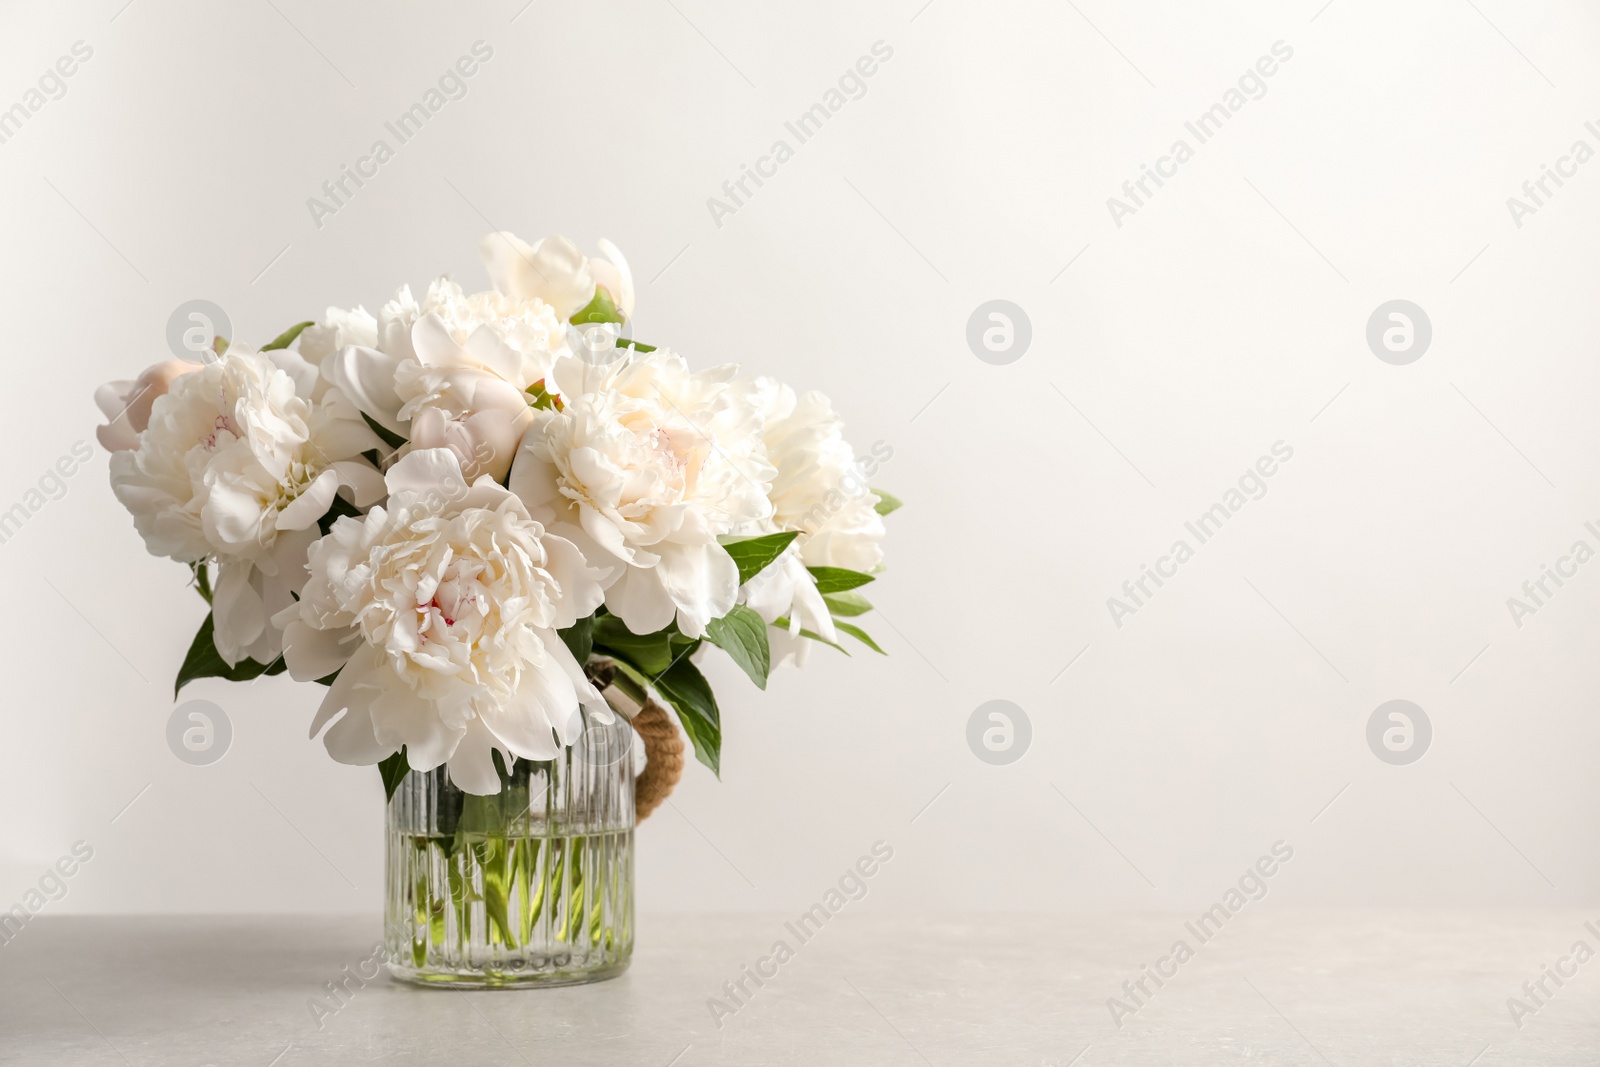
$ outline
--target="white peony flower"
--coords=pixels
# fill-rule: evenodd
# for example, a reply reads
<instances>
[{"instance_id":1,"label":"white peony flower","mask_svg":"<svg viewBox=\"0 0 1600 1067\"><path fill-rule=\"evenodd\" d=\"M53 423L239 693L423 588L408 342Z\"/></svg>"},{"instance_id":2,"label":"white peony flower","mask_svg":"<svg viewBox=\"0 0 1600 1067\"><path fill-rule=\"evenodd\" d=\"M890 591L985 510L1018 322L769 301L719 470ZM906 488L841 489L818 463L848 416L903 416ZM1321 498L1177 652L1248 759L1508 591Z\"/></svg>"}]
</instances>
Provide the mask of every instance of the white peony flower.
<instances>
[{"instance_id":1,"label":"white peony flower","mask_svg":"<svg viewBox=\"0 0 1600 1067\"><path fill-rule=\"evenodd\" d=\"M416 450L392 465L387 475L389 500L360 519L342 518L310 549L310 576L300 602L281 613L288 670L298 681L338 674L311 726L313 737L342 711L323 739L334 759L351 764L374 764L405 746L410 767L423 772L447 763L451 779L465 791L487 795L501 788L491 755L548 760L581 734L580 705L605 723L612 714L556 631L592 614L602 601L601 572L591 569L572 543L546 533L515 496L485 476L469 486L451 449Z\"/></svg>"},{"instance_id":2,"label":"white peony flower","mask_svg":"<svg viewBox=\"0 0 1600 1067\"><path fill-rule=\"evenodd\" d=\"M378 347L378 323L362 306L354 309L327 308L323 321L308 327L301 333L296 346L302 357L320 368L327 359L342 348L349 346Z\"/></svg>"},{"instance_id":3,"label":"white peony flower","mask_svg":"<svg viewBox=\"0 0 1600 1067\"><path fill-rule=\"evenodd\" d=\"M173 379L169 391L155 400L136 448L112 453L111 482L151 553L191 563L215 557L218 567L213 599L215 644L230 665L248 657L264 663L276 659L282 644L269 617L288 603L304 579L305 553L340 486L349 486L359 507L382 496L382 478L359 454L380 444L369 429L338 404L315 404L297 391L317 378L293 352L255 353L235 348L219 359Z\"/></svg>"},{"instance_id":4,"label":"white peony flower","mask_svg":"<svg viewBox=\"0 0 1600 1067\"><path fill-rule=\"evenodd\" d=\"M405 286L372 323L371 343L354 342L322 356L323 375L358 407L386 429L407 438L411 449L448 447L456 452L469 479L485 473L501 481L507 475L516 446L531 419L528 390L548 377L554 360L567 350L567 328L551 306L537 299L517 301L496 291L467 295L452 280L439 278L419 305Z\"/></svg>"},{"instance_id":5,"label":"white peony flower","mask_svg":"<svg viewBox=\"0 0 1600 1067\"><path fill-rule=\"evenodd\" d=\"M763 439L769 460L777 470L770 487L774 521L781 529L802 531L796 543L805 565L838 567L871 574L883 564L882 540L886 531L882 517L875 511L878 500L862 474L853 448L843 436L843 423L824 394L813 391L797 396L789 386L770 379L757 379L756 389L763 418Z\"/></svg>"},{"instance_id":6,"label":"white peony flower","mask_svg":"<svg viewBox=\"0 0 1600 1067\"><path fill-rule=\"evenodd\" d=\"M586 259L574 243L562 236L549 236L531 245L507 231L488 234L480 243L480 252L495 289L516 301L537 299L554 307L564 322L590 303L598 287L605 289L624 319L632 319L635 295L631 271L618 248L604 238L598 242L604 257Z\"/></svg>"},{"instance_id":7,"label":"white peony flower","mask_svg":"<svg viewBox=\"0 0 1600 1067\"><path fill-rule=\"evenodd\" d=\"M884 524L875 507L878 501L861 472L853 449L843 436L843 424L825 395L812 391L798 397L789 386L769 378L758 378L750 386L753 406L761 413L765 454L775 471L771 481L772 517L759 532L798 531L799 535L784 554L752 579L742 590L743 601L769 623L788 617L789 630L771 632L775 662L792 657L802 663L809 650L808 640L801 639L799 631L806 628L831 641L839 639L831 615L807 566L840 567L869 574L881 566Z\"/></svg>"},{"instance_id":8,"label":"white peony flower","mask_svg":"<svg viewBox=\"0 0 1600 1067\"><path fill-rule=\"evenodd\" d=\"M763 522L772 512L764 487L771 473L760 453L760 422L739 391L730 387L733 366L691 373L681 356L663 350L623 358L608 367L596 367L571 355L558 360L553 375L565 408L535 411L507 483L539 521L578 544L590 561L617 563L606 592L606 607L637 634L654 633L676 620L682 633L699 638L710 620L725 615L736 603L739 571L717 538L744 525Z\"/></svg>"}]
</instances>

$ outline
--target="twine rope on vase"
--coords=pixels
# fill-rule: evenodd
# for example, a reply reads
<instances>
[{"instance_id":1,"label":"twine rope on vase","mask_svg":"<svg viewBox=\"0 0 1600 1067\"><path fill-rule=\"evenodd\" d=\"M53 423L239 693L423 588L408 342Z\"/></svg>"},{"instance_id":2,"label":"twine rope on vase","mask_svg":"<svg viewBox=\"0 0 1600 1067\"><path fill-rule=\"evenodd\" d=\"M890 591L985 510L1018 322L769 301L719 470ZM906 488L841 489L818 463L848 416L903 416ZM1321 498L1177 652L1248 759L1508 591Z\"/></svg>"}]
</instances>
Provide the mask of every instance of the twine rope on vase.
<instances>
[{"instance_id":1,"label":"twine rope on vase","mask_svg":"<svg viewBox=\"0 0 1600 1067\"><path fill-rule=\"evenodd\" d=\"M612 684L614 669L609 662L591 663L588 672L592 681L615 710L627 719L644 748L647 763L635 780L635 800L636 822L642 822L666 800L682 777L685 763L685 746L673 716L659 702L647 695L642 706Z\"/></svg>"}]
</instances>

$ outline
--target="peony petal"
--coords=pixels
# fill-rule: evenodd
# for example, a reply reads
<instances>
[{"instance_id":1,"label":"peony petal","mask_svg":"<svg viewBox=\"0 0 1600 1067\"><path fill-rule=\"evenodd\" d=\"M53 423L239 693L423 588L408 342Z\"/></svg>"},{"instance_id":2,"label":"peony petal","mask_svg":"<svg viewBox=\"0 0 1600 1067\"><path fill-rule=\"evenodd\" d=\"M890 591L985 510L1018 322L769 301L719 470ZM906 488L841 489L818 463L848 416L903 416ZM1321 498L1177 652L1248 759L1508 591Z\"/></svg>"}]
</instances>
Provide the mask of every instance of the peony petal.
<instances>
[{"instance_id":1,"label":"peony petal","mask_svg":"<svg viewBox=\"0 0 1600 1067\"><path fill-rule=\"evenodd\" d=\"M109 452L130 451L137 449L139 445L138 435L122 421L110 424L106 424L96 427L97 441Z\"/></svg>"},{"instance_id":2,"label":"peony petal","mask_svg":"<svg viewBox=\"0 0 1600 1067\"><path fill-rule=\"evenodd\" d=\"M277 529L291 531L304 530L316 523L329 509L340 483L339 473L332 468L323 471L289 504L278 513L276 523Z\"/></svg>"},{"instance_id":3,"label":"peony petal","mask_svg":"<svg viewBox=\"0 0 1600 1067\"><path fill-rule=\"evenodd\" d=\"M137 383L133 380L117 380L103 384L96 389L93 395L94 401L104 417L113 423L121 419L126 410L129 401L135 393Z\"/></svg>"},{"instance_id":4,"label":"peony petal","mask_svg":"<svg viewBox=\"0 0 1600 1067\"><path fill-rule=\"evenodd\" d=\"M561 236L550 236L531 246L509 232L501 231L486 236L480 243L480 253L492 283L499 292L517 301L538 299L550 305L562 321L568 320L594 297L594 283L584 256L572 242Z\"/></svg>"},{"instance_id":5,"label":"peony petal","mask_svg":"<svg viewBox=\"0 0 1600 1067\"><path fill-rule=\"evenodd\" d=\"M515 300L524 300L533 295L531 283L527 280L534 258L534 249L514 234L507 231L499 231L486 236L480 241L479 252L492 286L502 294Z\"/></svg>"},{"instance_id":6,"label":"peony petal","mask_svg":"<svg viewBox=\"0 0 1600 1067\"><path fill-rule=\"evenodd\" d=\"M527 434L514 459L507 482L509 489L521 499L533 517L547 523L555 516L555 506L564 503L559 490L555 466L534 454L530 447L531 439L538 432L536 428Z\"/></svg>"},{"instance_id":7,"label":"peony petal","mask_svg":"<svg viewBox=\"0 0 1600 1067\"><path fill-rule=\"evenodd\" d=\"M382 667L381 652L369 645L361 645L356 651L326 694L312 722L308 736L314 739L334 716L344 709L354 706L366 708L374 691L370 686L363 686L358 692L356 686Z\"/></svg>"},{"instance_id":8,"label":"peony petal","mask_svg":"<svg viewBox=\"0 0 1600 1067\"><path fill-rule=\"evenodd\" d=\"M496 747L494 737L481 721L474 719L469 722L465 734L447 764L447 772L452 783L464 792L476 795L495 795L501 791L502 783L493 761L493 752Z\"/></svg>"},{"instance_id":9,"label":"peony petal","mask_svg":"<svg viewBox=\"0 0 1600 1067\"><path fill-rule=\"evenodd\" d=\"M603 551L632 564L643 566L654 565L656 555L637 550L629 544L617 524L584 501L578 504L579 519L582 529Z\"/></svg>"},{"instance_id":10,"label":"peony petal","mask_svg":"<svg viewBox=\"0 0 1600 1067\"><path fill-rule=\"evenodd\" d=\"M613 709L589 680L584 669L558 634L549 630L540 630L539 636L552 660L570 680L582 708L600 722L607 723L614 721Z\"/></svg>"},{"instance_id":11,"label":"peony petal","mask_svg":"<svg viewBox=\"0 0 1600 1067\"><path fill-rule=\"evenodd\" d=\"M374 348L352 345L340 350L323 363L323 374L361 411L386 429L404 436L405 424L398 418L401 402L394 389L396 374L401 360Z\"/></svg>"},{"instance_id":12,"label":"peony petal","mask_svg":"<svg viewBox=\"0 0 1600 1067\"><path fill-rule=\"evenodd\" d=\"M468 486L462 474L460 463L453 451L447 448L433 448L412 451L395 463L384 476L390 494L408 491L419 493L438 493L451 500L459 499L466 493Z\"/></svg>"},{"instance_id":13,"label":"peony petal","mask_svg":"<svg viewBox=\"0 0 1600 1067\"><path fill-rule=\"evenodd\" d=\"M673 621L677 608L654 568L645 569L629 566L607 590L605 603L609 611L619 617L630 630L637 634L653 633L664 628Z\"/></svg>"},{"instance_id":14,"label":"peony petal","mask_svg":"<svg viewBox=\"0 0 1600 1067\"><path fill-rule=\"evenodd\" d=\"M284 656L290 676L297 681L305 682L318 680L345 668L352 656L362 646L362 636L359 628L354 626L331 629L316 628L300 618L290 617L284 627Z\"/></svg>"},{"instance_id":15,"label":"peony petal","mask_svg":"<svg viewBox=\"0 0 1600 1067\"><path fill-rule=\"evenodd\" d=\"M375 736L372 713L363 698L370 699L374 691L363 686L354 690L350 708L329 728L323 738L325 748L333 759L343 764L363 766L373 765L393 754L399 748L380 743Z\"/></svg>"},{"instance_id":16,"label":"peony petal","mask_svg":"<svg viewBox=\"0 0 1600 1067\"><path fill-rule=\"evenodd\" d=\"M725 616L736 603L738 588L738 568L726 550L717 544L689 545L669 543L657 546L661 557L654 570L659 575L666 594L677 605L679 626L685 636L700 637L711 619Z\"/></svg>"},{"instance_id":17,"label":"peony petal","mask_svg":"<svg viewBox=\"0 0 1600 1067\"><path fill-rule=\"evenodd\" d=\"M635 292L633 278L628 263L616 245L603 237L598 244L606 259L591 262L591 269L596 277L597 284L604 284L625 319L632 320L635 303Z\"/></svg>"},{"instance_id":18,"label":"peony petal","mask_svg":"<svg viewBox=\"0 0 1600 1067\"><path fill-rule=\"evenodd\" d=\"M444 723L434 703L416 694L399 681L389 682L370 702L374 732L379 742L393 750L402 745L406 746L410 767L420 771L429 771L446 762L454 753L465 730L459 727L451 728Z\"/></svg>"},{"instance_id":19,"label":"peony petal","mask_svg":"<svg viewBox=\"0 0 1600 1067\"><path fill-rule=\"evenodd\" d=\"M382 474L363 461L341 460L331 465L338 474L340 484L351 488L353 503L359 508L366 508L387 496L387 486Z\"/></svg>"},{"instance_id":20,"label":"peony petal","mask_svg":"<svg viewBox=\"0 0 1600 1067\"><path fill-rule=\"evenodd\" d=\"M296 350L284 348L262 353L280 370L287 374L294 383L296 395L303 399L310 400L314 397L320 378L320 368L313 365Z\"/></svg>"},{"instance_id":21,"label":"peony petal","mask_svg":"<svg viewBox=\"0 0 1600 1067\"><path fill-rule=\"evenodd\" d=\"M246 657L245 648L260 638L267 625L264 602L252 581L256 574L255 566L248 562L225 560L219 563L217 580L213 592L214 643L220 655L232 667Z\"/></svg>"},{"instance_id":22,"label":"peony petal","mask_svg":"<svg viewBox=\"0 0 1600 1067\"><path fill-rule=\"evenodd\" d=\"M479 325L467 339L465 350L475 361L490 370L501 379L515 386L522 374L523 356L503 340L496 330L487 325Z\"/></svg>"},{"instance_id":23,"label":"peony petal","mask_svg":"<svg viewBox=\"0 0 1600 1067\"><path fill-rule=\"evenodd\" d=\"M470 364L470 357L455 341L451 330L441 317L435 313L430 313L418 319L411 329L411 341L419 362L425 367L449 367Z\"/></svg>"},{"instance_id":24,"label":"peony petal","mask_svg":"<svg viewBox=\"0 0 1600 1067\"><path fill-rule=\"evenodd\" d=\"M791 617L804 628L812 630L828 641L837 644L839 640L831 612L817 588L814 578L801 564L798 568L802 576L795 581Z\"/></svg>"},{"instance_id":25,"label":"peony petal","mask_svg":"<svg viewBox=\"0 0 1600 1067\"><path fill-rule=\"evenodd\" d=\"M605 584L614 567L592 567L573 543L564 538L547 533L541 540L547 556L545 567L560 586L561 598L556 605L557 616L553 624L557 629L564 629L595 612L605 599Z\"/></svg>"},{"instance_id":26,"label":"peony petal","mask_svg":"<svg viewBox=\"0 0 1600 1067\"><path fill-rule=\"evenodd\" d=\"M578 708L578 699L571 682L554 664L547 663L543 669L531 666L524 671L511 705L501 706L485 701L480 710L483 723L499 741L519 757L534 760L549 760L559 752L551 729Z\"/></svg>"}]
</instances>

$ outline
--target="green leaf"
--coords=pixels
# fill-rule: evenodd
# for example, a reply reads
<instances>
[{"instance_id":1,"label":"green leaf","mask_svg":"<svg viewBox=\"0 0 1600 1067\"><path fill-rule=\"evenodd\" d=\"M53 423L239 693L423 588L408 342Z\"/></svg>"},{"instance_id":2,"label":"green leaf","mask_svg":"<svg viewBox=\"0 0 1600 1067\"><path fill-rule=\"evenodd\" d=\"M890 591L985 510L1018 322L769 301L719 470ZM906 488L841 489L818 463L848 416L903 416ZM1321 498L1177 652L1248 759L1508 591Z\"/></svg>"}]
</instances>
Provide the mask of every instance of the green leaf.
<instances>
[{"instance_id":1,"label":"green leaf","mask_svg":"<svg viewBox=\"0 0 1600 1067\"><path fill-rule=\"evenodd\" d=\"M322 685L330 688L337 679L342 668L341 667L328 675L315 680L316 684Z\"/></svg>"},{"instance_id":2,"label":"green leaf","mask_svg":"<svg viewBox=\"0 0 1600 1067\"><path fill-rule=\"evenodd\" d=\"M873 489L874 493L879 499L875 507L876 512L881 516L885 516L904 506L903 501L891 494L881 489Z\"/></svg>"},{"instance_id":3,"label":"green leaf","mask_svg":"<svg viewBox=\"0 0 1600 1067\"><path fill-rule=\"evenodd\" d=\"M646 344L625 338L620 338L616 343L616 348L630 348L636 352L645 353L656 351L656 346Z\"/></svg>"},{"instance_id":4,"label":"green leaf","mask_svg":"<svg viewBox=\"0 0 1600 1067\"><path fill-rule=\"evenodd\" d=\"M647 675L654 676L668 669L675 656L671 639L676 632L674 626L646 635L634 635L617 616L607 615L597 619L591 645L626 661Z\"/></svg>"},{"instance_id":5,"label":"green leaf","mask_svg":"<svg viewBox=\"0 0 1600 1067\"><path fill-rule=\"evenodd\" d=\"M593 614L578 621L571 627L557 631L559 635L569 649L580 666L586 664L593 650L596 619Z\"/></svg>"},{"instance_id":6,"label":"green leaf","mask_svg":"<svg viewBox=\"0 0 1600 1067\"><path fill-rule=\"evenodd\" d=\"M725 542L722 546L734 560L739 570L739 583L743 585L779 557L799 534L797 530Z\"/></svg>"},{"instance_id":7,"label":"green leaf","mask_svg":"<svg viewBox=\"0 0 1600 1067\"><path fill-rule=\"evenodd\" d=\"M610 295L603 287L597 286L592 300L583 308L573 315L569 321L575 325L590 323L621 323L625 321L624 317L616 307Z\"/></svg>"},{"instance_id":8,"label":"green leaf","mask_svg":"<svg viewBox=\"0 0 1600 1067\"><path fill-rule=\"evenodd\" d=\"M219 336L215 336L212 343L212 348L216 355L220 357L225 354L230 345L229 339Z\"/></svg>"},{"instance_id":9,"label":"green leaf","mask_svg":"<svg viewBox=\"0 0 1600 1067\"><path fill-rule=\"evenodd\" d=\"M361 412L362 418L380 439L391 449L397 449L408 443L405 438L382 426L364 412Z\"/></svg>"},{"instance_id":10,"label":"green leaf","mask_svg":"<svg viewBox=\"0 0 1600 1067\"><path fill-rule=\"evenodd\" d=\"M825 594L840 593L874 581L874 576L843 568L828 567L810 567L808 569L816 581L818 592Z\"/></svg>"},{"instance_id":11,"label":"green leaf","mask_svg":"<svg viewBox=\"0 0 1600 1067\"><path fill-rule=\"evenodd\" d=\"M857 593L847 591L843 592L825 594L822 598L834 617L852 617L864 614L873 609L865 597Z\"/></svg>"},{"instance_id":12,"label":"green leaf","mask_svg":"<svg viewBox=\"0 0 1600 1067\"><path fill-rule=\"evenodd\" d=\"M710 621L706 630L706 639L725 650L735 662L760 689L764 690L771 670L771 658L766 623L755 611L746 606L737 605L724 617Z\"/></svg>"},{"instance_id":13,"label":"green leaf","mask_svg":"<svg viewBox=\"0 0 1600 1067\"><path fill-rule=\"evenodd\" d=\"M309 320L295 324L279 335L275 339L264 346L260 351L267 351L285 349L307 328L315 324Z\"/></svg>"},{"instance_id":14,"label":"green leaf","mask_svg":"<svg viewBox=\"0 0 1600 1067\"><path fill-rule=\"evenodd\" d=\"M887 655L865 631L855 625L836 620L834 624L837 629L854 637L881 655Z\"/></svg>"},{"instance_id":15,"label":"green leaf","mask_svg":"<svg viewBox=\"0 0 1600 1067\"><path fill-rule=\"evenodd\" d=\"M287 668L281 656L270 664L264 665L247 658L230 667L216 649L214 641L214 618L209 612L200 627L187 653L176 679L174 691L175 700L184 685L198 678L219 677L232 681L248 681L264 675L270 676L282 673Z\"/></svg>"},{"instance_id":16,"label":"green leaf","mask_svg":"<svg viewBox=\"0 0 1600 1067\"><path fill-rule=\"evenodd\" d=\"M197 591L209 605L213 599L212 591L210 583L209 560L200 560L190 564Z\"/></svg>"},{"instance_id":17,"label":"green leaf","mask_svg":"<svg viewBox=\"0 0 1600 1067\"><path fill-rule=\"evenodd\" d=\"M400 750L381 761L378 765L385 788L387 800L392 800L393 794L410 770L406 750L403 745Z\"/></svg>"},{"instance_id":18,"label":"green leaf","mask_svg":"<svg viewBox=\"0 0 1600 1067\"><path fill-rule=\"evenodd\" d=\"M719 710L708 682L693 663L686 657L678 660L667 670L654 679L653 686L676 712L690 739L698 759L707 766L720 778L720 753L721 739Z\"/></svg>"}]
</instances>

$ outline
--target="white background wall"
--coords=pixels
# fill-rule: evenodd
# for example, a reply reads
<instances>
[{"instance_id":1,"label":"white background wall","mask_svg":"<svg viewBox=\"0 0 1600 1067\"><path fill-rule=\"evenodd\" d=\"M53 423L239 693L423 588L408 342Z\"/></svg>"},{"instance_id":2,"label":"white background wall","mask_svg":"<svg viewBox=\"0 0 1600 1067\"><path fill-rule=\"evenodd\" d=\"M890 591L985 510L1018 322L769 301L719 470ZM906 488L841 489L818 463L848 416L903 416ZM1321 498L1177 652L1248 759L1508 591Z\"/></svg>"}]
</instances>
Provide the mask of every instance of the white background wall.
<instances>
[{"instance_id":1,"label":"white background wall","mask_svg":"<svg viewBox=\"0 0 1600 1067\"><path fill-rule=\"evenodd\" d=\"M821 655L759 695L725 660L711 664L726 727L723 781L693 765L673 803L640 830L640 906L653 910L799 908L880 837L897 851L864 907L961 909L1200 908L1279 838L1297 851L1272 888L1276 904L1575 905L1600 898L1595 834L1600 562L1589 565L1519 629L1505 601L1600 519L1596 434L1600 162L1590 163L1519 229L1505 201L1600 119L1600 18L1589 4L1450 0L1215 3L997 2L627 3L323 4L317 2L8 4L0 18L0 107L81 39L94 56L0 152L5 377L1 509L97 423L92 388L164 356L168 314L197 296L227 308L239 339L257 344L330 304L377 306L397 286L446 272L484 288L474 246L489 226L619 242L640 280L640 336L670 342L702 365L733 360L834 396L859 446L893 446L878 482L903 497L869 625L891 657ZM213 767L185 766L165 745L171 680L203 611L177 564L147 557L95 460L0 550L5 681L0 788L0 909L81 838L96 849L56 911L371 911L380 907L382 795L376 772L335 765L304 735L321 691L280 678L193 686L231 717L233 748ZM304 203L480 39L494 58L345 208L316 228ZM1105 602L1280 439L1295 457L1155 598L1118 629ZM1294 57L1145 207L1116 227L1105 203L1281 39ZM734 216L716 225L705 203L881 39L894 58ZM1409 367L1380 363L1363 338L1373 308L1396 297L1417 302L1434 324L1431 350ZM972 710L997 697L1017 702L1033 721L1032 749L1013 766L980 763L964 739ZM1007 367L979 362L963 337L974 307L996 297L1017 302L1032 319L1032 348ZM1367 717L1392 697L1425 707L1436 735L1421 762L1394 768L1367 749Z\"/></svg>"}]
</instances>

